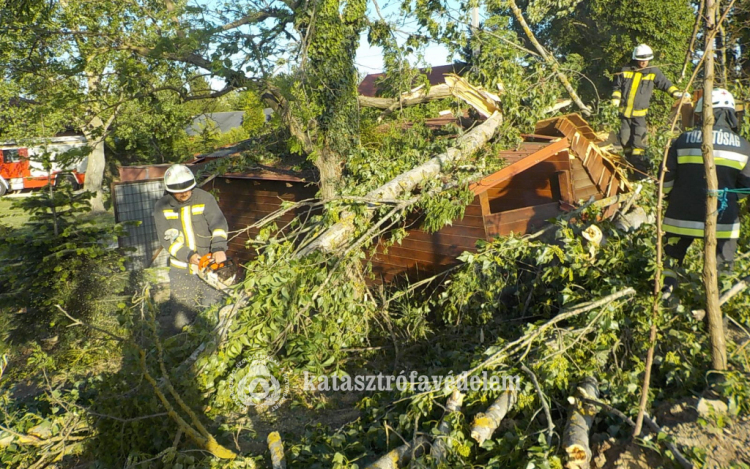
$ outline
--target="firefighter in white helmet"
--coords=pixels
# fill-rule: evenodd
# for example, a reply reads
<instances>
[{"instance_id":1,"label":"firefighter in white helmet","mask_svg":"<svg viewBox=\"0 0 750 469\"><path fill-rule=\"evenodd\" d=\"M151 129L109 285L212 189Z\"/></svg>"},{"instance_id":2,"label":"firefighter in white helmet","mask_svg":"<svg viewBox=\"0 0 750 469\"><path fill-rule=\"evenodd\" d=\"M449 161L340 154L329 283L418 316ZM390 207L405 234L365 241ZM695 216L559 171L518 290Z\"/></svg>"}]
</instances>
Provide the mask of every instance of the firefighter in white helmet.
<instances>
[{"instance_id":1,"label":"firefighter in white helmet","mask_svg":"<svg viewBox=\"0 0 750 469\"><path fill-rule=\"evenodd\" d=\"M164 176L165 194L155 205L153 214L158 235L162 246L169 254L170 298L174 331L178 331L191 322L197 314L197 307L207 307L221 299L222 294L197 277L199 259L208 253L212 253L215 261L219 263L226 261L227 238L228 224L215 199L211 194L196 187L196 182L192 171L185 165L177 164L169 167Z\"/></svg>"},{"instance_id":2,"label":"firefighter in white helmet","mask_svg":"<svg viewBox=\"0 0 750 469\"><path fill-rule=\"evenodd\" d=\"M635 169L633 178L637 180L642 179L648 172L650 166L645 156L646 148L645 140L647 132L646 117L654 88L667 92L674 98L683 98L683 93L666 78L659 68L647 65L654 57L652 49L648 45L640 44L633 50L631 63L615 75L613 92L611 97L613 106L618 107L621 124L619 135L619 141L625 155Z\"/></svg>"},{"instance_id":3,"label":"firefighter in white helmet","mask_svg":"<svg viewBox=\"0 0 750 469\"><path fill-rule=\"evenodd\" d=\"M675 268L681 265L692 242L704 238L707 187L701 146L703 142L702 129L698 127L680 135L672 144L668 153L664 183L664 191L670 201L662 224L666 239L664 244L668 267L665 271L664 288L663 293L666 298L678 284ZM724 89L715 88L712 93L713 114L715 119L713 131L714 158L719 191L719 210L717 222L717 261L720 270L731 271L740 232L740 224L738 200L739 193L750 189L750 166L747 161L750 156L750 143L737 133L738 125L733 95ZM702 115L703 97L697 102L696 122L700 125Z\"/></svg>"}]
</instances>

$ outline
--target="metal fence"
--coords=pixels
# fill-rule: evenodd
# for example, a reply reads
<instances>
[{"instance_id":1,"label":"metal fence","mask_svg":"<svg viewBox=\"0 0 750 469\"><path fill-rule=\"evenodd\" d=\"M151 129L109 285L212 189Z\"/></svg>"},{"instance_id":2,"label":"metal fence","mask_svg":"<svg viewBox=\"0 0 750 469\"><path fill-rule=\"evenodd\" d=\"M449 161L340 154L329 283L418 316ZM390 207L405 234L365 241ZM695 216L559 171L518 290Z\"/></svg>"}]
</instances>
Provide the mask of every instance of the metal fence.
<instances>
[{"instance_id":1,"label":"metal fence","mask_svg":"<svg viewBox=\"0 0 750 469\"><path fill-rule=\"evenodd\" d=\"M130 252L127 267L132 270L153 267L163 267L167 265L167 253L163 250L152 263L153 256L161 246L157 234L153 216L153 210L156 203L164 194L164 187L161 179L113 184L114 207L116 222L121 223L139 221L141 224L126 225L128 236L120 237L118 241L121 248L128 247L134 247L135 251Z\"/></svg>"}]
</instances>

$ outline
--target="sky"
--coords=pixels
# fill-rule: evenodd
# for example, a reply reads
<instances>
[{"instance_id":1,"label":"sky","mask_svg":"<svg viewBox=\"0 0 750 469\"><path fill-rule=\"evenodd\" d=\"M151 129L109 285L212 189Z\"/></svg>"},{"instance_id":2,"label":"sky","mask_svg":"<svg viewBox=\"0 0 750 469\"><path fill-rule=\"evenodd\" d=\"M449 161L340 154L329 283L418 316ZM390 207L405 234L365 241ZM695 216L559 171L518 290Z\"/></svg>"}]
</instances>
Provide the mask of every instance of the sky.
<instances>
[{"instance_id":1,"label":"sky","mask_svg":"<svg viewBox=\"0 0 750 469\"><path fill-rule=\"evenodd\" d=\"M383 18L390 22L398 22L400 32L396 33L400 43L406 40L408 33L416 31L416 25L414 21L410 22L399 21L399 8L402 0L368 0L368 7L367 14L369 18L377 19L378 15L374 7L374 1L377 1ZM360 42L355 61L357 68L362 76L371 73L380 73L383 69L383 60L381 48L369 46L366 31L360 37ZM424 65L434 66L452 63L449 51L444 46L435 44L427 47L423 52ZM191 0L190 3L213 9L226 2L226 0ZM416 57L412 57L412 63L416 63Z\"/></svg>"},{"instance_id":2,"label":"sky","mask_svg":"<svg viewBox=\"0 0 750 469\"><path fill-rule=\"evenodd\" d=\"M361 35L360 42L355 61L357 68L361 74L380 73L383 69L382 49L370 46L367 40L367 33ZM443 45L431 45L424 52L424 60L428 65L433 66L442 65L452 63L449 52Z\"/></svg>"},{"instance_id":3,"label":"sky","mask_svg":"<svg viewBox=\"0 0 750 469\"><path fill-rule=\"evenodd\" d=\"M355 62L360 74L378 73L383 70L382 50L377 47L369 46L367 39L367 34L363 33L360 38L360 43ZM404 22L399 16L399 8L402 0L377 0L383 18L390 22L397 22L399 31L395 34L401 43L406 40L408 33L416 31L416 21ZM434 66L452 63L452 58L447 48L437 43L429 46L423 51L424 55L423 59L426 65ZM368 1L367 17L375 19L379 17L372 1ZM412 57L412 63L416 62L416 57Z\"/></svg>"}]
</instances>

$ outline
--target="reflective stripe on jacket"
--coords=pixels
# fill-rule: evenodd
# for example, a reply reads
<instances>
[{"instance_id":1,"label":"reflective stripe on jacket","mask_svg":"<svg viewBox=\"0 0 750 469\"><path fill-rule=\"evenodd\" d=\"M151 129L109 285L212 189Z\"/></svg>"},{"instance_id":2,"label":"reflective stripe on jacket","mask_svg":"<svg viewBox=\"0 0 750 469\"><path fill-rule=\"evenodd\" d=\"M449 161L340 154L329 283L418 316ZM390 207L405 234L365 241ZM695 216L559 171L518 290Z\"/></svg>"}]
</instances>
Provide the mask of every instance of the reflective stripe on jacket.
<instances>
[{"instance_id":1,"label":"reflective stripe on jacket","mask_svg":"<svg viewBox=\"0 0 750 469\"><path fill-rule=\"evenodd\" d=\"M170 255L170 266L183 269L188 268L190 257L195 253L202 256L210 252L227 251L228 224L215 199L211 194L200 189L194 189L190 198L184 203L180 203L170 194L164 195L155 205L153 216L155 221L157 234L163 247Z\"/></svg>"},{"instance_id":2,"label":"reflective stripe on jacket","mask_svg":"<svg viewBox=\"0 0 750 469\"><path fill-rule=\"evenodd\" d=\"M682 134L672 144L669 150L664 181L664 192L669 195L669 204L664 220L663 228L665 232L688 237L703 238L704 232L707 188L701 146L703 141L702 130L696 129ZM750 188L750 167L747 163L750 156L750 143L727 128L716 126L713 133L714 157L719 189ZM740 231L738 200L737 194L729 192L726 199L727 205L720 213L717 222L717 238L727 239L738 238Z\"/></svg>"},{"instance_id":3,"label":"reflective stripe on jacket","mask_svg":"<svg viewBox=\"0 0 750 469\"><path fill-rule=\"evenodd\" d=\"M619 113L627 118L643 116L647 114L651 97L655 88L669 93L673 96L680 91L663 74L657 67L647 67L643 69L630 65L623 68L615 77L612 98L620 101Z\"/></svg>"}]
</instances>

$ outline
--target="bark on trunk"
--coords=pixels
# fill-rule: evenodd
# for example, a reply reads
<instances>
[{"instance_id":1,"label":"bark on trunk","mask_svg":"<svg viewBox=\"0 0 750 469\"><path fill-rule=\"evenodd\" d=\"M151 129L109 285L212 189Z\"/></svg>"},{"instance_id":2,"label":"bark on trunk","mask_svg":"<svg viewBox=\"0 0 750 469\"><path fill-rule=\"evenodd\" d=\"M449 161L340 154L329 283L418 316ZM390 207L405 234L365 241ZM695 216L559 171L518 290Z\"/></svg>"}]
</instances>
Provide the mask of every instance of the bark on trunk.
<instances>
[{"instance_id":1,"label":"bark on trunk","mask_svg":"<svg viewBox=\"0 0 750 469\"><path fill-rule=\"evenodd\" d=\"M481 446L483 442L491 437L509 411L518 400L514 391L506 391L488 408L486 412L477 414L471 426L471 437Z\"/></svg>"},{"instance_id":2,"label":"bark on trunk","mask_svg":"<svg viewBox=\"0 0 750 469\"><path fill-rule=\"evenodd\" d=\"M456 146L437 156L417 167L398 176L389 182L367 194L366 199L396 199L402 194L411 192L415 187L424 181L436 177L444 167L467 157L486 144L494 135L502 120L500 112L495 112L492 116L479 126L457 139ZM316 251L333 252L347 240L351 237L355 230L353 222L354 214L345 210L340 217L341 221L330 227L310 244L300 251L299 258ZM366 213L367 218L372 218L374 212L370 210Z\"/></svg>"},{"instance_id":3,"label":"bark on trunk","mask_svg":"<svg viewBox=\"0 0 750 469\"><path fill-rule=\"evenodd\" d=\"M566 469L589 469L592 455L589 443L589 434L594 417L597 412L597 407L585 402L583 398L597 400L599 395L597 380L592 377L587 377L580 383L575 394L568 419L563 436L563 446L567 454Z\"/></svg>"},{"instance_id":4,"label":"bark on trunk","mask_svg":"<svg viewBox=\"0 0 750 469\"><path fill-rule=\"evenodd\" d=\"M342 163L341 159L337 153L326 147L324 147L320 152L317 159L314 162L319 172L320 178L319 185L321 192L322 199L330 199L336 196L338 186L340 182L342 174Z\"/></svg>"},{"instance_id":5,"label":"bark on trunk","mask_svg":"<svg viewBox=\"0 0 750 469\"><path fill-rule=\"evenodd\" d=\"M446 411L441 421L438 426L438 431L439 435L433 445L431 454L438 463L442 462L445 458L451 445L451 440L448 436L451 431L451 426L446 419L453 413L460 412L464 395L456 388L446 403Z\"/></svg>"},{"instance_id":6,"label":"bark on trunk","mask_svg":"<svg viewBox=\"0 0 750 469\"><path fill-rule=\"evenodd\" d=\"M706 299L712 354L712 369L721 371L726 369L727 358L721 309L719 303L719 296L717 278L716 249L716 228L717 220L718 184L713 152L713 129L714 121L711 97L714 83L714 58L713 41L707 41L705 48L706 59L705 64L704 94L703 107L703 140L702 147L707 186L706 213L704 239L704 256L703 279L706 295ZM717 4L715 0L707 0L707 15L705 36L711 34L716 26L714 21L717 11Z\"/></svg>"},{"instance_id":7,"label":"bark on trunk","mask_svg":"<svg viewBox=\"0 0 750 469\"><path fill-rule=\"evenodd\" d=\"M93 145L91 153L89 154L84 184L84 189L95 193L95 196L90 200L92 211L104 211L103 196L102 187L103 189L103 179L106 161L105 160L104 144L103 137L95 137L89 131L85 135L88 142ZM100 129L104 125L101 120L97 118L98 123Z\"/></svg>"}]
</instances>

